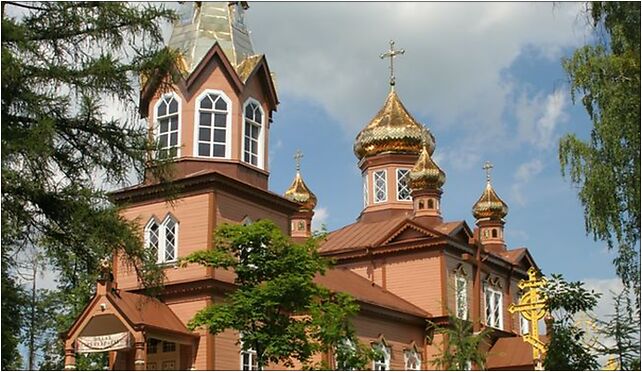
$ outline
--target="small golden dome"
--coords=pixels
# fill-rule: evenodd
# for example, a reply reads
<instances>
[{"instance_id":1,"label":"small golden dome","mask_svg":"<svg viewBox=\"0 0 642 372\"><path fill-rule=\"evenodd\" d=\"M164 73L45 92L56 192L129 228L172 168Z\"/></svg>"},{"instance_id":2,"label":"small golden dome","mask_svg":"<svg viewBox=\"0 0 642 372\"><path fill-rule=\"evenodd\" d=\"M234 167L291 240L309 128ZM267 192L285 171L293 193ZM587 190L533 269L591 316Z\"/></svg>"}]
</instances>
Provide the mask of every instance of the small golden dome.
<instances>
[{"instance_id":1,"label":"small golden dome","mask_svg":"<svg viewBox=\"0 0 642 372\"><path fill-rule=\"evenodd\" d=\"M488 180L484 191L481 196L472 208L473 215L477 220L487 218L497 220L504 218L508 212L508 206L497 194L491 185L490 180Z\"/></svg>"},{"instance_id":2,"label":"small golden dome","mask_svg":"<svg viewBox=\"0 0 642 372\"><path fill-rule=\"evenodd\" d=\"M317 203L317 199L315 195L309 189L303 180L299 171L297 171L294 181L288 189L284 194L285 198L291 201L301 204L301 209L310 211L314 209Z\"/></svg>"},{"instance_id":3,"label":"small golden dome","mask_svg":"<svg viewBox=\"0 0 642 372\"><path fill-rule=\"evenodd\" d=\"M371 156L386 152L409 153L420 153L424 142L430 155L434 152L435 141L433 136L428 129L414 119L407 111L394 90L391 90L383 106L367 126L358 133L354 146L354 152L359 160L366 156Z\"/></svg>"},{"instance_id":4,"label":"small golden dome","mask_svg":"<svg viewBox=\"0 0 642 372\"><path fill-rule=\"evenodd\" d=\"M421 151L418 160L410 171L408 177L408 184L412 190L435 189L440 189L445 182L446 177L445 173L433 160L430 155L426 146L424 146Z\"/></svg>"}]
</instances>

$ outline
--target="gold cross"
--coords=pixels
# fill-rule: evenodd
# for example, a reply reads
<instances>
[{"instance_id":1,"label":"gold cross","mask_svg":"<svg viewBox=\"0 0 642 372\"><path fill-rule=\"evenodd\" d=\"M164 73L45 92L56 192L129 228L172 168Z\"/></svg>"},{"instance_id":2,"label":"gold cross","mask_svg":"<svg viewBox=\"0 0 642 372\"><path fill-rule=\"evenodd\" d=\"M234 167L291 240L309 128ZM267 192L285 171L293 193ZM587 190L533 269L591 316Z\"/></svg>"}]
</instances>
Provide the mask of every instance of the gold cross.
<instances>
[{"instance_id":1,"label":"gold cross","mask_svg":"<svg viewBox=\"0 0 642 372\"><path fill-rule=\"evenodd\" d=\"M390 86L394 88L395 83L394 68L394 57L398 55L401 55L405 53L405 49L395 50L394 47L395 42L391 40L390 43L390 49L384 53L380 55L381 60L387 57L391 58L390 59Z\"/></svg>"},{"instance_id":2,"label":"gold cross","mask_svg":"<svg viewBox=\"0 0 642 372\"><path fill-rule=\"evenodd\" d=\"M519 289L527 290L521 297L518 304L509 304L508 311L512 314L516 312L521 314L524 318L530 322L530 330L529 334L523 336L523 340L531 345L533 349L533 359L539 364L541 361L541 354L546 351L546 345L539 340L539 330L538 321L546 316L546 296L542 293L541 289L547 282L545 278L538 278L538 272L533 266L527 271L529 279L520 281L518 284ZM492 166L488 161L483 168L489 170Z\"/></svg>"},{"instance_id":3,"label":"gold cross","mask_svg":"<svg viewBox=\"0 0 642 372\"><path fill-rule=\"evenodd\" d=\"M490 161L486 161L483 166L482 169L484 169L486 173L487 182L490 182L491 179L490 172L493 167L492 163Z\"/></svg>"},{"instance_id":4,"label":"gold cross","mask_svg":"<svg viewBox=\"0 0 642 372\"><path fill-rule=\"evenodd\" d=\"M299 149L297 149L295 153L294 157L296 164L296 171L298 172L300 171L301 161L302 157L303 159L303 154L301 150Z\"/></svg>"}]
</instances>

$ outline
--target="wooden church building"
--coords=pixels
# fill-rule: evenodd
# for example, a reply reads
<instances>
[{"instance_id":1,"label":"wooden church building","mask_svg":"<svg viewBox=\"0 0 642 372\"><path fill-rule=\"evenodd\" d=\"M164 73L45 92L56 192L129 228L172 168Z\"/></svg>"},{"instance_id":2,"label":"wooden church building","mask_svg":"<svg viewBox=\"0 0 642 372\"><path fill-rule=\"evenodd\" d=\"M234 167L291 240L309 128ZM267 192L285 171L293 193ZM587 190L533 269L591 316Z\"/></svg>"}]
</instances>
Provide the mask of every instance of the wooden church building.
<instances>
[{"instance_id":1,"label":"wooden church building","mask_svg":"<svg viewBox=\"0 0 642 372\"><path fill-rule=\"evenodd\" d=\"M169 45L184 51L179 69L183 78L169 89L161 89L157 79L149 79L140 92L140 112L159 144L158 155L173 158L174 181L180 193L172 204L166 202L162 188L149 177L140 184L113 192L112 197L126 219L138 221L147 247L155 252L166 276L160 300L144 295L130 263L117 256L111 262L113 278L104 278L98 283L96 294L65 336L65 369L75 369L76 353L108 351L110 370L256 370L255 354L241 349L239 334L231 329L215 336L201 330L192 332L185 327L199 309L222 301L227 291L234 290L234 272L193 265L176 266L177 259L197 250L212 247L213 232L221 223L245 223L268 218L296 241L311 236L311 222L317 201L298 169L291 187L283 194L268 191L270 130L279 99L265 54L255 54L244 18L246 2L186 3L188 8L175 23ZM351 293L361 308L352 321L360 341L382 351L382 358L372 363L373 370L409 370L436 369L431 361L441 346L442 336L427 329L427 321L447 326L449 314L471 321L475 331L488 327L493 330L486 369L533 369L532 350L520 337L529 325L517 315L506 310L520 295L517 282L526 278L528 267L537 267L527 248L508 249L504 237L504 226L508 208L495 191L489 178L472 210L476 226L470 226L463 220L444 220L440 201L447 177L432 157L437 142L431 132L407 111L392 84L381 108L357 135L353 148L363 180L363 210L353 223L330 233L319 249L323 255L335 259L336 266L315 280L332 291ZM319 355L336 367L334 355Z\"/></svg>"}]
</instances>

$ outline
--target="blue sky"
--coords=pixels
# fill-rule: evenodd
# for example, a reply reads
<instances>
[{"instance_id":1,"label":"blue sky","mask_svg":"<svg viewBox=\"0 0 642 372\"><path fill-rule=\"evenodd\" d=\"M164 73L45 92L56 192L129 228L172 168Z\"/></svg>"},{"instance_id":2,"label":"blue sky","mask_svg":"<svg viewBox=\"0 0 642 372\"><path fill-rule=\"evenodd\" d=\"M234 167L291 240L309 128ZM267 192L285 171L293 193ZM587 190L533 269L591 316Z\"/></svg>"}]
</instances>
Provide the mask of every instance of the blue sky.
<instances>
[{"instance_id":1,"label":"blue sky","mask_svg":"<svg viewBox=\"0 0 642 372\"><path fill-rule=\"evenodd\" d=\"M582 5L541 3L445 4L336 3L314 4L284 3L252 3L246 17L256 50L266 54L271 68L275 73L281 103L271 128L270 189L280 194L287 188L294 174L293 153L300 148L304 154L302 169L304 178L318 198L316 225L325 224L330 231L353 222L361 210L361 179L352 150L355 135L381 107L387 93L387 63L378 58L392 37L407 53L396 60L397 91L410 112L434 133L437 143L435 158L447 175L442 203L445 220L465 220L472 227L474 223L470 210L484 187L483 161L489 160L494 164L493 183L498 193L509 205L506 229L507 244L511 247L527 246L545 273L562 273L571 280L603 281L616 277L610 262L614 256L600 243L585 235L582 209L572 185L562 177L557 154L557 142L564 133L572 132L586 139L592 126L583 108L572 104L561 59L591 38L586 23L579 13Z\"/></svg>"}]
</instances>

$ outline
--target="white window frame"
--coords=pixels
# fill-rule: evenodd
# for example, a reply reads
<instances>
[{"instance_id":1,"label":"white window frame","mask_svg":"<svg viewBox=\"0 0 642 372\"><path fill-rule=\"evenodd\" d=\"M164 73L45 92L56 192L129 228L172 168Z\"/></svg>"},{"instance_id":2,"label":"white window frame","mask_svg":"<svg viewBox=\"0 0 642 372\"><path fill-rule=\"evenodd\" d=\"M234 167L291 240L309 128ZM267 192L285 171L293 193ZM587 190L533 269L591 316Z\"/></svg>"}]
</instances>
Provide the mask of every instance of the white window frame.
<instances>
[{"instance_id":1,"label":"white window frame","mask_svg":"<svg viewBox=\"0 0 642 372\"><path fill-rule=\"evenodd\" d=\"M396 183L397 201L412 201L411 190L408 184L408 178L410 169L406 168L397 168L395 172L396 179ZM404 199L400 197L400 192L405 188L408 192L408 197ZM405 177L406 183L404 184L401 183L402 177L398 174L401 172L405 172Z\"/></svg>"},{"instance_id":2,"label":"white window frame","mask_svg":"<svg viewBox=\"0 0 642 372\"><path fill-rule=\"evenodd\" d=\"M231 99L221 90L210 89L206 89L195 100L194 114L193 155L195 157L206 159L231 159L232 155L232 122L233 108ZM224 157L218 157L199 155L198 147L199 147L200 107L201 100L210 94L219 95L227 104L226 124L225 155ZM209 113L215 113L214 107ZM210 145L214 142L210 140ZM212 126L211 128L212 132L214 130ZM213 138L213 132L210 137Z\"/></svg>"},{"instance_id":3,"label":"white window frame","mask_svg":"<svg viewBox=\"0 0 642 372\"><path fill-rule=\"evenodd\" d=\"M383 360L377 359L373 360L372 368L376 371L386 371L390 370L391 352L391 348L383 342L380 342L373 345L373 349L381 351L383 355Z\"/></svg>"},{"instance_id":4,"label":"white window frame","mask_svg":"<svg viewBox=\"0 0 642 372\"><path fill-rule=\"evenodd\" d=\"M363 191L363 207L365 208L368 206L369 202L368 178L368 173L367 171L362 175Z\"/></svg>"},{"instance_id":5,"label":"white window frame","mask_svg":"<svg viewBox=\"0 0 642 372\"><path fill-rule=\"evenodd\" d=\"M265 145L265 128L266 130L265 121L265 113L262 106L259 101L255 99L250 97L245 102L243 106L242 114L243 120L242 131L241 150L241 154L240 158L242 162L257 167L261 169L265 169L264 153ZM245 150L246 152L245 144L246 130L245 132L246 122L247 119L245 115L246 108L251 104L255 104L258 108L261 114L261 121L259 124L258 122L259 130L257 154L257 164L255 165L245 161ZM252 121L251 125L257 122Z\"/></svg>"},{"instance_id":6,"label":"white window frame","mask_svg":"<svg viewBox=\"0 0 642 372\"><path fill-rule=\"evenodd\" d=\"M456 317L463 320L467 320L468 316L468 302L467 281L466 277L462 275L458 274L454 276L455 286L455 313Z\"/></svg>"},{"instance_id":7,"label":"white window frame","mask_svg":"<svg viewBox=\"0 0 642 372\"><path fill-rule=\"evenodd\" d=\"M182 122L181 118L182 108L182 101L179 95L174 92L170 92L162 95L155 103L153 111L153 125L152 129L156 145L160 138L160 126L158 112L158 108L163 101L168 102L165 100L172 98L177 101L177 120L178 124L177 129L177 133L176 156L172 157L168 157L168 159L177 158L181 156L182 140ZM168 136L171 136L171 123L168 126ZM172 146L165 148L158 148L158 150L170 150ZM170 117L167 115L163 117ZM169 104L168 109L169 111Z\"/></svg>"},{"instance_id":8,"label":"white window frame","mask_svg":"<svg viewBox=\"0 0 642 372\"><path fill-rule=\"evenodd\" d=\"M519 315L519 324L520 332L523 336L524 335L530 334L530 321L529 321L520 314Z\"/></svg>"},{"instance_id":9,"label":"white window frame","mask_svg":"<svg viewBox=\"0 0 642 372\"><path fill-rule=\"evenodd\" d=\"M380 169L382 170L377 170L373 172L373 200L375 204L382 203L386 202L388 200L387 195L388 197L387 182L387 169ZM382 199L378 199L377 194L380 188L377 182L377 174L383 174L383 192L384 196Z\"/></svg>"},{"instance_id":10,"label":"white window frame","mask_svg":"<svg viewBox=\"0 0 642 372\"><path fill-rule=\"evenodd\" d=\"M356 347L353 341L348 338L345 338L339 341L339 342L345 345L346 347L354 352L356 349ZM340 365L340 362L338 358L338 355L335 348L334 358L335 370L354 370L352 369L346 369L346 365Z\"/></svg>"},{"instance_id":11,"label":"white window frame","mask_svg":"<svg viewBox=\"0 0 642 372\"><path fill-rule=\"evenodd\" d=\"M144 230L144 237L145 247L150 250L151 246L151 227L155 224L157 229L155 233L156 237L156 242L157 246L155 247L156 251L157 259L158 261L158 253L161 249L161 231L162 227L158 220L154 217L151 217L147 224L145 225Z\"/></svg>"},{"instance_id":12,"label":"white window frame","mask_svg":"<svg viewBox=\"0 0 642 372\"><path fill-rule=\"evenodd\" d=\"M246 350L243 349L243 339L242 334L239 335L240 347L240 351L239 355L240 359L240 372L245 370L249 371L260 370L258 366L257 357L257 353L253 348L249 348ZM243 359L246 354L249 359L249 369L244 369L244 361Z\"/></svg>"},{"instance_id":13,"label":"white window frame","mask_svg":"<svg viewBox=\"0 0 642 372\"><path fill-rule=\"evenodd\" d=\"M484 291L485 312L486 316L486 324L491 327L498 329L503 330L503 294L501 290L494 288L490 286L485 286ZM495 317L496 309L498 306L498 318Z\"/></svg>"},{"instance_id":14,"label":"white window frame","mask_svg":"<svg viewBox=\"0 0 642 372\"><path fill-rule=\"evenodd\" d=\"M417 351L415 348L412 348L404 351L404 366L405 370L413 371L417 371L421 370L421 356ZM413 367L409 365L412 357L416 360L416 365Z\"/></svg>"}]
</instances>

